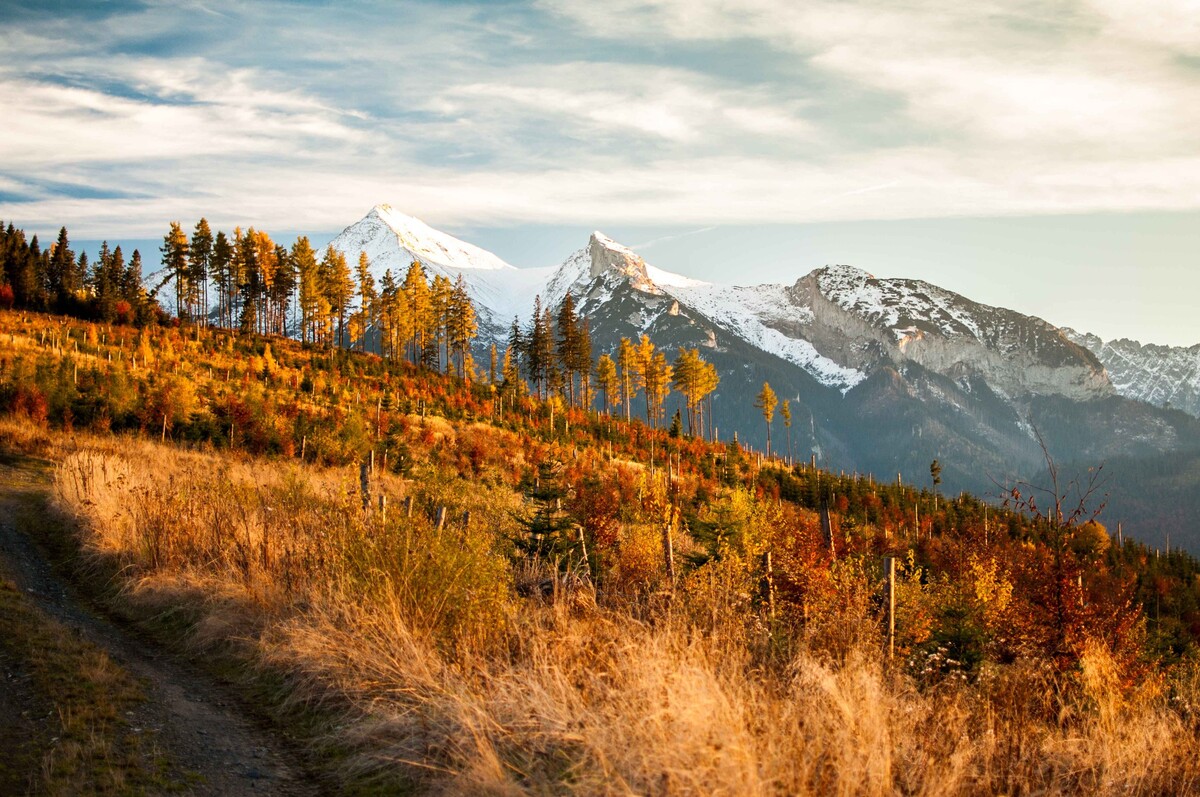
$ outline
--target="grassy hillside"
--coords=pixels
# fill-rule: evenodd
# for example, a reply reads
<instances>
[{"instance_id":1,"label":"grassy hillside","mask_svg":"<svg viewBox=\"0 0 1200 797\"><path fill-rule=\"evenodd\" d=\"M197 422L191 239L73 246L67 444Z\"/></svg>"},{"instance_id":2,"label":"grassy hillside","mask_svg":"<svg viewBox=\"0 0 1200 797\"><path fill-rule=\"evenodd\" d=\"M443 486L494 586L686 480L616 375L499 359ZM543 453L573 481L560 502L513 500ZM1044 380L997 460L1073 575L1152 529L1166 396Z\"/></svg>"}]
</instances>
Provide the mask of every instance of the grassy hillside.
<instances>
[{"instance_id":1,"label":"grassy hillside","mask_svg":"<svg viewBox=\"0 0 1200 797\"><path fill-rule=\"evenodd\" d=\"M1161 557L1094 524L1064 523L858 476L787 467L732 446L706 443L355 353L193 328L133 330L35 314L0 313L0 444L55 459L57 503L77 520L79 554L92 577L119 579L122 607L200 650L253 666L281 711L312 715L312 738L349 789L490 793L983 794L1039 791L1154 795L1200 787L1200 569L1187 555ZM890 655L884 560L897 561L894 655Z\"/></svg>"}]
</instances>

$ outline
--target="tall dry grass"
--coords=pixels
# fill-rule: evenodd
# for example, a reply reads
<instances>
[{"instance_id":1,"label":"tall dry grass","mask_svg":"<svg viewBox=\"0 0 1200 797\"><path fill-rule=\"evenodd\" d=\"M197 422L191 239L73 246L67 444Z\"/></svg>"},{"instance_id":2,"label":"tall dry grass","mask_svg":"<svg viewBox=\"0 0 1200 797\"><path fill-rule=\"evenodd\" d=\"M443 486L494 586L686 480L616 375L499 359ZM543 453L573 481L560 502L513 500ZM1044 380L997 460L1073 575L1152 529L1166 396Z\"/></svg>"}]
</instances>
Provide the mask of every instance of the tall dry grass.
<instances>
[{"instance_id":1,"label":"tall dry grass","mask_svg":"<svg viewBox=\"0 0 1200 797\"><path fill-rule=\"evenodd\" d=\"M363 513L354 490L357 474L189 453L142 442L81 440L58 468L57 500L80 520L83 547L93 558L118 566L128 603L161 612L187 610L196 645L233 645L259 668L287 676L289 702L335 708L343 718L324 739L354 752L340 767L348 781L448 794L1114 794L1182 794L1200 790L1200 679L1193 673L1126 692L1102 647L1089 650L1078 673L1064 676L1028 660L986 669L975 684L920 685L885 661L868 618L854 612L795 633L782 654L761 619L732 610L738 588L711 583L641 616L596 604L586 589L547 600L516 597L507 544L521 499L505 490L464 484L380 482L393 501L390 519ZM423 511L440 501L456 501L450 515L472 508L472 527L435 528ZM413 519L399 514L399 498L412 493L418 501Z\"/></svg>"}]
</instances>

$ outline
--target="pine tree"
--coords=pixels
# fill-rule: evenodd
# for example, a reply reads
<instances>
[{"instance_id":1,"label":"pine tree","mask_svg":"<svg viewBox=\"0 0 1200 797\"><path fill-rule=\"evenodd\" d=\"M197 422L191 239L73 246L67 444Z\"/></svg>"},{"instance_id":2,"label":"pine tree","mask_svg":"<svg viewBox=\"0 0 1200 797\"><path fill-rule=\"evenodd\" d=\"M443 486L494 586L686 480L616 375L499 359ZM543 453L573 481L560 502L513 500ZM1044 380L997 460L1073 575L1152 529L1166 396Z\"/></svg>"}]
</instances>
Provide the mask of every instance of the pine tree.
<instances>
[{"instance_id":1,"label":"pine tree","mask_svg":"<svg viewBox=\"0 0 1200 797\"><path fill-rule=\"evenodd\" d=\"M764 418L766 425L767 436L766 451L768 458L771 456L771 425L777 404L777 399L776 395L768 383L764 381L762 389L756 396L755 407L760 409Z\"/></svg>"},{"instance_id":2,"label":"pine tree","mask_svg":"<svg viewBox=\"0 0 1200 797\"><path fill-rule=\"evenodd\" d=\"M403 297L391 269L387 269L382 276L378 310L376 316L379 326L380 354L385 357L396 358L403 342L407 339L406 333L402 331L403 320L406 316Z\"/></svg>"},{"instance_id":3,"label":"pine tree","mask_svg":"<svg viewBox=\"0 0 1200 797\"><path fill-rule=\"evenodd\" d=\"M525 393L526 385L520 374L519 365L519 353L511 344L505 350L502 361L501 372L502 377L501 390L504 395L514 398Z\"/></svg>"},{"instance_id":4,"label":"pine tree","mask_svg":"<svg viewBox=\"0 0 1200 797\"><path fill-rule=\"evenodd\" d=\"M332 315L337 318L337 333L336 340L339 347L344 345L344 339L346 315L354 297L354 282L344 254L329 245L322 260L322 272L325 276L323 291Z\"/></svg>"},{"instance_id":5,"label":"pine tree","mask_svg":"<svg viewBox=\"0 0 1200 797\"><path fill-rule=\"evenodd\" d=\"M631 405L640 371L637 350L628 338L621 338L619 345L617 364L620 370L621 384L621 402L624 406L625 418L627 422L631 420Z\"/></svg>"},{"instance_id":6,"label":"pine tree","mask_svg":"<svg viewBox=\"0 0 1200 797\"><path fill-rule=\"evenodd\" d=\"M202 217L195 226L188 249L190 267L188 276L190 292L194 303L188 313L205 324L208 320L208 283L212 260L214 241L212 231L206 219Z\"/></svg>"},{"instance_id":7,"label":"pine tree","mask_svg":"<svg viewBox=\"0 0 1200 797\"><path fill-rule=\"evenodd\" d=\"M662 351L656 351L648 358L643 375L643 383L647 401L648 422L652 427L657 428L661 419L666 398L669 394L673 375L673 370Z\"/></svg>"},{"instance_id":8,"label":"pine tree","mask_svg":"<svg viewBox=\"0 0 1200 797\"><path fill-rule=\"evenodd\" d=\"M547 340L549 333L543 322L544 317L540 295L536 295L534 302L534 307L529 328L521 337L523 347L521 351L526 373L536 395L540 398L544 398L545 376L547 365L545 361L547 349ZM552 357L552 342L549 349Z\"/></svg>"},{"instance_id":9,"label":"pine tree","mask_svg":"<svg viewBox=\"0 0 1200 797\"><path fill-rule=\"evenodd\" d=\"M315 253L307 236L299 236L293 244L290 254L290 260L294 269L298 285L298 303L300 315L300 336L302 342L315 341L315 329L322 291L319 267Z\"/></svg>"},{"instance_id":10,"label":"pine tree","mask_svg":"<svg viewBox=\"0 0 1200 797\"><path fill-rule=\"evenodd\" d=\"M619 400L617 393L619 386L616 364L608 353L602 353L598 360L596 367L596 376L597 386L602 396L602 408L605 414L609 415L614 400Z\"/></svg>"},{"instance_id":11,"label":"pine tree","mask_svg":"<svg viewBox=\"0 0 1200 797\"><path fill-rule=\"evenodd\" d=\"M224 231L218 231L215 237L209 264L209 273L217 288L218 300L218 307L217 311L218 325L228 328L232 326L231 306L233 293L233 281L231 277L231 263L233 256L233 249Z\"/></svg>"},{"instance_id":12,"label":"pine tree","mask_svg":"<svg viewBox=\"0 0 1200 797\"><path fill-rule=\"evenodd\" d=\"M430 290L430 322L428 332L428 349L425 355L426 365L435 370L448 372L450 364L450 348L448 332L450 320L451 294L454 286L446 276L437 273L433 279Z\"/></svg>"},{"instance_id":13,"label":"pine tree","mask_svg":"<svg viewBox=\"0 0 1200 797\"><path fill-rule=\"evenodd\" d=\"M257 272L257 279L253 299L257 303L256 314L258 321L257 332L262 333L270 332L279 326L275 308L271 301L276 289L276 281L280 265L277 255L277 247L265 231L251 229L251 242L253 253L253 259Z\"/></svg>"},{"instance_id":14,"label":"pine tree","mask_svg":"<svg viewBox=\"0 0 1200 797\"><path fill-rule=\"evenodd\" d=\"M447 333L448 345L453 357L457 359L458 375L462 378L469 378L472 372L470 348L477 331L477 325L474 306L468 294L464 277L460 273L451 292L449 301Z\"/></svg>"},{"instance_id":15,"label":"pine tree","mask_svg":"<svg viewBox=\"0 0 1200 797\"><path fill-rule=\"evenodd\" d=\"M365 251L361 251L359 257L356 274L359 288L361 321L363 328L363 332L361 340L361 349L366 352L367 346L367 330L378 324L378 296L374 278L370 271L370 263Z\"/></svg>"},{"instance_id":16,"label":"pine tree","mask_svg":"<svg viewBox=\"0 0 1200 797\"><path fill-rule=\"evenodd\" d=\"M142 257L139 250L135 249L132 254L128 266L124 270L122 285L122 296L129 304L134 317L132 320L143 326L151 322L157 305L148 301L145 292L143 284L143 266ZM120 271L119 254L114 261L114 271Z\"/></svg>"},{"instance_id":17,"label":"pine tree","mask_svg":"<svg viewBox=\"0 0 1200 797\"><path fill-rule=\"evenodd\" d=\"M66 227L61 227L56 243L52 246L46 270L46 292L55 308L64 312L71 310L77 293L82 287L78 280L77 264L74 253L70 248Z\"/></svg>"},{"instance_id":18,"label":"pine tree","mask_svg":"<svg viewBox=\"0 0 1200 797\"><path fill-rule=\"evenodd\" d=\"M49 266L49 253L44 253L41 249L38 236L34 235L30 239L28 248L26 252L26 258L34 287L32 306L41 309L49 309L52 298L47 290Z\"/></svg>"},{"instance_id":19,"label":"pine tree","mask_svg":"<svg viewBox=\"0 0 1200 797\"><path fill-rule=\"evenodd\" d=\"M121 281L124 275L113 270L112 255L106 240L101 244L93 270L91 280L92 290L95 301L97 317L105 323L111 323L116 317L116 302L121 299L122 289Z\"/></svg>"},{"instance_id":20,"label":"pine tree","mask_svg":"<svg viewBox=\"0 0 1200 797\"><path fill-rule=\"evenodd\" d=\"M719 381L715 367L701 358L698 349L681 348L674 364L674 387L684 396L687 415L689 435L695 435L698 427L703 432L702 408L704 399L715 389Z\"/></svg>"},{"instance_id":21,"label":"pine tree","mask_svg":"<svg viewBox=\"0 0 1200 797\"><path fill-rule=\"evenodd\" d=\"M580 407L591 407L593 397L591 379L592 347L590 333L590 327L588 319L580 317L571 353L572 369L580 375Z\"/></svg>"},{"instance_id":22,"label":"pine tree","mask_svg":"<svg viewBox=\"0 0 1200 797\"><path fill-rule=\"evenodd\" d=\"M515 315L510 329L505 354L505 363L510 362L514 372L519 379L523 357L523 353L527 345L518 319ZM503 371L506 381L508 378L508 371Z\"/></svg>"},{"instance_id":23,"label":"pine tree","mask_svg":"<svg viewBox=\"0 0 1200 797\"><path fill-rule=\"evenodd\" d=\"M793 461L793 454L790 430L792 423L792 416L789 401L785 399L782 402L780 409L781 416L784 422L787 436L788 456L789 464Z\"/></svg>"},{"instance_id":24,"label":"pine tree","mask_svg":"<svg viewBox=\"0 0 1200 797\"><path fill-rule=\"evenodd\" d=\"M269 295L269 299L272 307L273 332L285 337L288 333L287 315L298 284L295 266L288 249L282 245L276 244L274 252L274 259L276 266L273 281Z\"/></svg>"},{"instance_id":25,"label":"pine tree","mask_svg":"<svg viewBox=\"0 0 1200 797\"><path fill-rule=\"evenodd\" d=\"M430 292L423 265L418 261L414 260L407 271L402 288L406 303L411 363L420 364L426 345L428 332L430 328L431 304Z\"/></svg>"},{"instance_id":26,"label":"pine tree","mask_svg":"<svg viewBox=\"0 0 1200 797\"><path fill-rule=\"evenodd\" d=\"M575 405L576 353L578 332L578 321L574 308L574 299L569 289L560 306L557 321L556 355L559 367L562 371L566 390L566 398L569 404Z\"/></svg>"},{"instance_id":27,"label":"pine tree","mask_svg":"<svg viewBox=\"0 0 1200 797\"><path fill-rule=\"evenodd\" d=\"M251 227L235 239L235 253L234 262L238 267L239 327L243 332L257 332L259 322L258 313L258 303L262 288L262 282L257 260L257 249L255 245L255 230Z\"/></svg>"},{"instance_id":28,"label":"pine tree","mask_svg":"<svg viewBox=\"0 0 1200 797\"><path fill-rule=\"evenodd\" d=\"M188 240L179 221L172 221L168 232L164 237L160 251L162 255L162 264L175 282L176 308L176 316L183 320L188 314L189 278L190 274L188 254Z\"/></svg>"}]
</instances>

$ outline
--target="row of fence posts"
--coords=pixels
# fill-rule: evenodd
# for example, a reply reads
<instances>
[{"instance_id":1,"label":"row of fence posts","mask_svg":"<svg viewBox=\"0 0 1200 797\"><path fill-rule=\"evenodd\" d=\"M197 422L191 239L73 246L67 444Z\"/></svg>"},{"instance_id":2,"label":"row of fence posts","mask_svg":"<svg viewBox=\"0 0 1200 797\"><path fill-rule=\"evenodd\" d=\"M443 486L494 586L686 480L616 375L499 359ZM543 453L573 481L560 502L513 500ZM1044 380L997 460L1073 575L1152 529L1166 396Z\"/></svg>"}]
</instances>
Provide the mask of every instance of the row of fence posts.
<instances>
[{"instance_id":1,"label":"row of fence posts","mask_svg":"<svg viewBox=\"0 0 1200 797\"><path fill-rule=\"evenodd\" d=\"M364 514L371 511L371 475L374 469L374 451L369 458L360 463L360 490ZM448 510L446 506L440 506L434 516L434 521L437 531L442 530L447 522ZM387 510L387 496L381 492L377 499L377 510L380 521L386 520ZM415 501L412 496L406 496L403 502L403 509L405 517L412 518ZM471 510L465 510L461 517L461 524L464 529L469 529L471 521Z\"/></svg>"},{"instance_id":2,"label":"row of fence posts","mask_svg":"<svg viewBox=\"0 0 1200 797\"><path fill-rule=\"evenodd\" d=\"M894 658L895 644L896 560L895 556L888 556L884 558L885 593L884 598L887 609L888 645L888 659ZM672 503L662 534L662 546L668 581L673 586L675 582L675 573L673 547L673 528L676 522L677 507ZM370 481L374 463L374 452L360 464L360 487L364 513L371 510ZM770 617L774 618L776 614L775 590L772 555L769 549L764 555L764 567ZM831 521L827 507L823 507L821 516L823 536L832 556L836 557ZM440 531L444 528L447 518L447 507L442 506L437 509L434 521L436 529ZM378 509L380 520L386 519L387 502L385 494L378 495ZM414 501L412 496L407 496L403 502L405 517L412 517ZM463 529L470 527L471 511L465 510L462 517ZM580 541L582 545L586 544L580 528ZM587 554L585 546L584 551L585 562Z\"/></svg>"}]
</instances>

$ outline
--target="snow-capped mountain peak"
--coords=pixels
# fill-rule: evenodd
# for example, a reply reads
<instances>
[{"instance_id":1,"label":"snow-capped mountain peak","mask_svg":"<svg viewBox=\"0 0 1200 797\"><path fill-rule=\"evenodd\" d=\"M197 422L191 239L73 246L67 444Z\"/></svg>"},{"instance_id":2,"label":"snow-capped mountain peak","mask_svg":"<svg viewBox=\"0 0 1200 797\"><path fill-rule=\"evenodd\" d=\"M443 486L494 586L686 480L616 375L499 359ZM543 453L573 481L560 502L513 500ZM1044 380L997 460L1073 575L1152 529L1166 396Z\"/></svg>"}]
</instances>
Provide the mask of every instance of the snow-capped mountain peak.
<instances>
[{"instance_id":1,"label":"snow-capped mountain peak","mask_svg":"<svg viewBox=\"0 0 1200 797\"><path fill-rule=\"evenodd\" d=\"M380 204L375 206L357 226L373 222L383 225L395 235L399 245L422 260L459 269L512 269L513 267L492 253L448 235L429 226L419 219L405 214L386 204Z\"/></svg>"},{"instance_id":2,"label":"snow-capped mountain peak","mask_svg":"<svg viewBox=\"0 0 1200 797\"><path fill-rule=\"evenodd\" d=\"M648 274L645 261L632 250L617 242L597 230L590 237L588 247L590 262L589 276L593 279L603 276L611 272L627 279L637 288L654 292L659 292Z\"/></svg>"}]
</instances>

